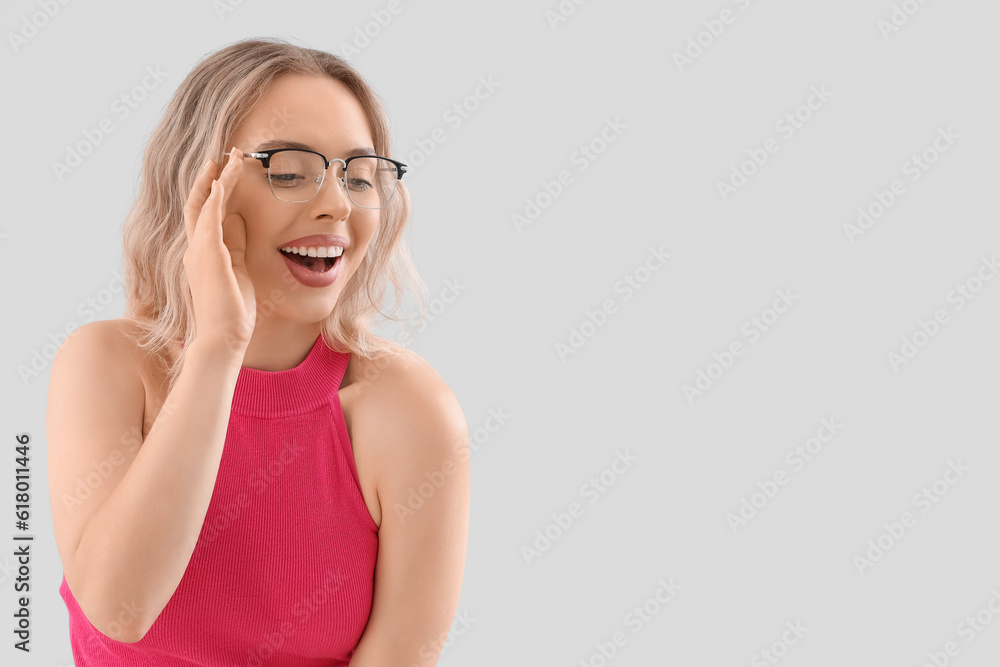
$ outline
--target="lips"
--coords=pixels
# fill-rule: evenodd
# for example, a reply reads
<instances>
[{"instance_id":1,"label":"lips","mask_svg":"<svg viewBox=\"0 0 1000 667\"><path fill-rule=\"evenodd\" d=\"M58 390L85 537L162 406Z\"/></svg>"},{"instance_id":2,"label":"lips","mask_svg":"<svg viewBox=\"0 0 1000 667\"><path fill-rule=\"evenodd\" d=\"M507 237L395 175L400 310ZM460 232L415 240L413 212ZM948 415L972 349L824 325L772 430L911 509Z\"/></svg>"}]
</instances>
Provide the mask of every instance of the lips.
<instances>
[{"instance_id":1,"label":"lips","mask_svg":"<svg viewBox=\"0 0 1000 667\"><path fill-rule=\"evenodd\" d=\"M286 242L279 245L279 250L281 247L294 246L314 246L319 247L338 246L344 248L345 250L349 247L350 243L345 237L337 235L323 234L312 235L301 237Z\"/></svg>"}]
</instances>

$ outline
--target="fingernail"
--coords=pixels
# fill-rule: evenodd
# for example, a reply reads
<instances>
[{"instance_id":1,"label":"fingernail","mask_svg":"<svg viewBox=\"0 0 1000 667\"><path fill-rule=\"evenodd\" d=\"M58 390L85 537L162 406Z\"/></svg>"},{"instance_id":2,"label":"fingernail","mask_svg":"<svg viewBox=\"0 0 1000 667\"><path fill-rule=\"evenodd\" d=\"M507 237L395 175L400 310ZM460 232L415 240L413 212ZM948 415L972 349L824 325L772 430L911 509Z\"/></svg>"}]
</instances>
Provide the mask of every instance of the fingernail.
<instances>
[{"instance_id":1,"label":"fingernail","mask_svg":"<svg viewBox=\"0 0 1000 667\"><path fill-rule=\"evenodd\" d=\"M216 190L216 186L217 182L216 180L213 180L211 186L211 193L214 194Z\"/></svg>"},{"instance_id":2,"label":"fingernail","mask_svg":"<svg viewBox=\"0 0 1000 667\"><path fill-rule=\"evenodd\" d=\"M212 163L211 158L207 158L202 167L202 171L206 170L211 164Z\"/></svg>"}]
</instances>

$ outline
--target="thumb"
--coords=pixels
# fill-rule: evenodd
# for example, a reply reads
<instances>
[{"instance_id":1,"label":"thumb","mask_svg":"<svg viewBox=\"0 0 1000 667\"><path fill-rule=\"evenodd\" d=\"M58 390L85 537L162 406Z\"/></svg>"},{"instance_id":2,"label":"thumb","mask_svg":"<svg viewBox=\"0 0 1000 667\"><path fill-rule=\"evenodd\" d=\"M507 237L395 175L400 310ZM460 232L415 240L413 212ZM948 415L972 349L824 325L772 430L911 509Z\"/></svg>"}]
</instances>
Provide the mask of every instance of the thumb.
<instances>
[{"instance_id":1,"label":"thumb","mask_svg":"<svg viewBox=\"0 0 1000 667\"><path fill-rule=\"evenodd\" d=\"M222 226L224 243L231 253L233 266L238 267L245 268L246 234L246 224L244 219L240 214L234 213L227 216L224 220Z\"/></svg>"}]
</instances>

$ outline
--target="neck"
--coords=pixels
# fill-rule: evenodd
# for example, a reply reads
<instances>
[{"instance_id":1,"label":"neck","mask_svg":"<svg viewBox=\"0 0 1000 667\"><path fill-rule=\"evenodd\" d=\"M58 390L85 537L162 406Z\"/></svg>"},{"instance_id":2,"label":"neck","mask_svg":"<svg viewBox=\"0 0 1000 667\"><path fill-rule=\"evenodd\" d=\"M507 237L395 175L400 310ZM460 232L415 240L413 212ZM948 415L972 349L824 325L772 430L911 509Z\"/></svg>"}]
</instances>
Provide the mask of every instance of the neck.
<instances>
[{"instance_id":1,"label":"neck","mask_svg":"<svg viewBox=\"0 0 1000 667\"><path fill-rule=\"evenodd\" d=\"M242 366L254 369L273 372L294 368L305 358L320 334L321 327L319 322L306 324L298 322L280 321L276 317L266 322L258 324L246 349Z\"/></svg>"}]
</instances>

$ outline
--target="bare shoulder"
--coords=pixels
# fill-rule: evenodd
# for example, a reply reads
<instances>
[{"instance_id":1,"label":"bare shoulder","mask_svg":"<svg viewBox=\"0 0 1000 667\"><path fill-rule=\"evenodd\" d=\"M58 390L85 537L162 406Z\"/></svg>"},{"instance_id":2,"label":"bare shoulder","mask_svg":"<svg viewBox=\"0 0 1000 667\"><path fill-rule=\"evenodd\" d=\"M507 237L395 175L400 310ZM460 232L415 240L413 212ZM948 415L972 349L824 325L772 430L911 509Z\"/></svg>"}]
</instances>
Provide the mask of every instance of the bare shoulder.
<instances>
[{"instance_id":1,"label":"bare shoulder","mask_svg":"<svg viewBox=\"0 0 1000 667\"><path fill-rule=\"evenodd\" d=\"M455 447L455 441L467 440L467 427L463 411L455 393L429 362L415 352L393 343L392 352L373 359L351 358L355 366L349 378L355 414L354 421L373 437L368 439L371 445L381 450L382 454L400 454L399 448L411 448L423 441L423 448ZM422 439L417 436L423 433L430 437Z\"/></svg>"},{"instance_id":2,"label":"bare shoulder","mask_svg":"<svg viewBox=\"0 0 1000 667\"><path fill-rule=\"evenodd\" d=\"M136 345L127 334L135 328L130 320L123 319L99 320L84 324L74 329L60 345L53 362L53 372L57 369L71 373L80 366L91 366L106 365L109 373L129 369L136 371Z\"/></svg>"},{"instance_id":3,"label":"bare shoulder","mask_svg":"<svg viewBox=\"0 0 1000 667\"><path fill-rule=\"evenodd\" d=\"M171 350L152 356L138 343L141 329L135 321L127 318L88 322L72 331L57 350L50 373L47 404L47 422L59 436L51 448L80 447L80 439L75 431L84 423L92 432L113 424L127 429L129 439L142 443L166 397L168 358L180 350ZM99 441L95 439L86 446L100 449ZM105 440L105 446L113 445Z\"/></svg>"},{"instance_id":4,"label":"bare shoulder","mask_svg":"<svg viewBox=\"0 0 1000 667\"><path fill-rule=\"evenodd\" d=\"M75 329L60 346L53 361L53 374L59 369L60 375L95 372L102 368L114 379L121 381L139 379L145 387L158 381L164 368L162 357L154 361L137 342L140 331L138 324L129 317L89 322Z\"/></svg>"},{"instance_id":5,"label":"bare shoulder","mask_svg":"<svg viewBox=\"0 0 1000 667\"><path fill-rule=\"evenodd\" d=\"M61 344L53 360L49 381L47 415L48 423L67 436L71 435L70 426L77 427L81 418L98 423L112 413L127 413L133 421L138 417L140 425L146 402L149 365L142 350L132 336L138 331L132 321L122 318L95 321L82 325L73 331ZM78 439L74 437L57 438L56 447L65 447Z\"/></svg>"}]
</instances>

